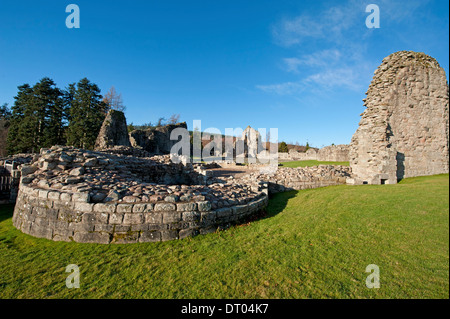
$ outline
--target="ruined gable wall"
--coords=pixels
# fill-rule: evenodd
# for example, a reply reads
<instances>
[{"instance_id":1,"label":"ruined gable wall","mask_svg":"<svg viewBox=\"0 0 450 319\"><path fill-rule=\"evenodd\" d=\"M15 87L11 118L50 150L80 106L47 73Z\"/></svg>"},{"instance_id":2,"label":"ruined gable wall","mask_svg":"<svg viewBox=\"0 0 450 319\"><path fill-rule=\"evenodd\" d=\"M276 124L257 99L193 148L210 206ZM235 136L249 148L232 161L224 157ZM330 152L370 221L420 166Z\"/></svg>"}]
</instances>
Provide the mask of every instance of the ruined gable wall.
<instances>
[{"instance_id":1,"label":"ruined gable wall","mask_svg":"<svg viewBox=\"0 0 450 319\"><path fill-rule=\"evenodd\" d=\"M350 153L350 162L355 179L373 184L379 184L382 179L389 183L395 183L400 179L408 177L448 173L449 119L448 111L449 103L448 85L444 71L435 59L424 54L408 51L400 51L387 57L376 71L364 101L367 108L362 115L359 127L352 139Z\"/></svg>"}]
</instances>

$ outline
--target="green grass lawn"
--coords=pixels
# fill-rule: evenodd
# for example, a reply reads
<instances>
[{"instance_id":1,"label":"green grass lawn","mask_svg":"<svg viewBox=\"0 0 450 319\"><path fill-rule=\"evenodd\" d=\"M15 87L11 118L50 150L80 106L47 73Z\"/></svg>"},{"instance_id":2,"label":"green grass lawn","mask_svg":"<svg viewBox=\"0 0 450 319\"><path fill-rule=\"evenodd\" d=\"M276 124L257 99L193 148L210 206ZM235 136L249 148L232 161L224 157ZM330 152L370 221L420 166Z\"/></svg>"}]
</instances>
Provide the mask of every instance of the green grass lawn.
<instances>
[{"instance_id":1,"label":"green grass lawn","mask_svg":"<svg viewBox=\"0 0 450 319\"><path fill-rule=\"evenodd\" d=\"M231 228L225 231L172 242L120 245L104 245L55 242L22 234L11 225L12 206L0 206L0 298L449 298L449 175L434 176L406 179L397 185L363 186L338 186L278 194L270 200L267 217L248 224ZM70 264L78 264L81 274L80 289L65 288L65 267ZM367 289L365 267L374 263L380 267L381 289Z\"/></svg>"},{"instance_id":2,"label":"green grass lawn","mask_svg":"<svg viewBox=\"0 0 450 319\"><path fill-rule=\"evenodd\" d=\"M313 160L307 160L303 161L299 161L281 162L282 167L287 167L294 168L301 167L308 167L322 165L338 165L349 166L349 162L329 162Z\"/></svg>"}]
</instances>

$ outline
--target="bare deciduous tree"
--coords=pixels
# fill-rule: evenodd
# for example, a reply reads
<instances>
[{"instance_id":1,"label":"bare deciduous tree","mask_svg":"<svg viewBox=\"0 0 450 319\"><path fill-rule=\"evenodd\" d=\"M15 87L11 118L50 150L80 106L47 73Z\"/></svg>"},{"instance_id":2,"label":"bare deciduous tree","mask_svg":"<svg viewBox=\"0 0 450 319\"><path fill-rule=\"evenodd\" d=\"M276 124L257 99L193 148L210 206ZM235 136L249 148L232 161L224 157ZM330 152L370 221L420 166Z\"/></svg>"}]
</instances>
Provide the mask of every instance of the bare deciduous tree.
<instances>
[{"instance_id":1,"label":"bare deciduous tree","mask_svg":"<svg viewBox=\"0 0 450 319\"><path fill-rule=\"evenodd\" d=\"M180 114L173 114L169 119L169 124L177 124L179 120L180 116Z\"/></svg>"},{"instance_id":2,"label":"bare deciduous tree","mask_svg":"<svg viewBox=\"0 0 450 319\"><path fill-rule=\"evenodd\" d=\"M108 92L105 95L102 101L108 105L108 109L106 110L108 111L112 109L113 110L124 112L126 108L123 104L122 95L117 93L114 86L112 86Z\"/></svg>"}]
</instances>

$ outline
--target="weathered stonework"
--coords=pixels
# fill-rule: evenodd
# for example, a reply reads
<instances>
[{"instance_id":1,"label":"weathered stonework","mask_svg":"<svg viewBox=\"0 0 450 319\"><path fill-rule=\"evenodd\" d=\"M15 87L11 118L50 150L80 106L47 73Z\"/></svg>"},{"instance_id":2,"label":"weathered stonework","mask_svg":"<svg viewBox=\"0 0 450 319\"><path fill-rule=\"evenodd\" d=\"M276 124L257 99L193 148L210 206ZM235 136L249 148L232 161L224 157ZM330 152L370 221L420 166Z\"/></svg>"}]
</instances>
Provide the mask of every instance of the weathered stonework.
<instances>
[{"instance_id":1,"label":"weathered stonework","mask_svg":"<svg viewBox=\"0 0 450 319\"><path fill-rule=\"evenodd\" d=\"M267 191L257 185L244 185L234 180L225 181L213 179L201 166L175 164L170 161L169 156L157 156L150 158L141 158L83 150L71 147L55 146L50 149L42 149L29 165L23 167L19 193L13 217L13 226L32 236L58 240L92 243L129 243L172 240L209 232L225 228L234 223L238 223L263 210L267 206L268 200Z\"/></svg>"},{"instance_id":2,"label":"weathered stonework","mask_svg":"<svg viewBox=\"0 0 450 319\"><path fill-rule=\"evenodd\" d=\"M350 149L349 145L342 144L340 145L333 145L322 148L317 152L317 159L318 161L339 162L348 162L349 160L349 149Z\"/></svg>"},{"instance_id":3,"label":"weathered stonework","mask_svg":"<svg viewBox=\"0 0 450 319\"><path fill-rule=\"evenodd\" d=\"M171 134L174 129L181 128L187 129L187 125L184 121L183 123L173 124L141 130L135 130L129 133L130 141L132 146L141 148L145 151L154 154L161 155L170 154L172 146L179 142L177 141L169 139Z\"/></svg>"},{"instance_id":4,"label":"weathered stonework","mask_svg":"<svg viewBox=\"0 0 450 319\"><path fill-rule=\"evenodd\" d=\"M351 176L351 167L345 166L319 165L314 167L300 167L296 168L280 167L274 172L270 173L258 172L260 173L253 173L243 179L247 183L251 183L252 179L256 179L260 183L267 184L268 192L270 194L294 190L312 189L316 188L346 184L347 179Z\"/></svg>"},{"instance_id":5,"label":"weathered stonework","mask_svg":"<svg viewBox=\"0 0 450 319\"><path fill-rule=\"evenodd\" d=\"M445 72L435 59L422 53L407 51L400 51L385 58L380 66L375 72L372 82L367 92L367 97L364 101L367 108L362 115L359 127L352 138L350 154L350 162L353 174L352 182L358 184L362 183L373 184L393 184L404 178L418 176L449 173L449 90Z\"/></svg>"},{"instance_id":6,"label":"weathered stonework","mask_svg":"<svg viewBox=\"0 0 450 319\"><path fill-rule=\"evenodd\" d=\"M127 127L126 120L124 113L119 111L114 110L110 110L106 116L101 128L98 136L96 141L95 148L97 150L102 150L110 148L116 146L131 146L129 139Z\"/></svg>"},{"instance_id":7,"label":"weathered stonework","mask_svg":"<svg viewBox=\"0 0 450 319\"><path fill-rule=\"evenodd\" d=\"M265 209L268 203L268 197L262 192L244 204L212 209L209 201L178 203L88 203L74 197L70 194L57 191L44 191L37 188L21 185L13 217L13 225L23 232L39 238L45 238L57 241L73 241L83 243L99 243L103 244L118 243L157 242L178 239L211 232L228 227L232 224L238 223Z\"/></svg>"},{"instance_id":8,"label":"weathered stonework","mask_svg":"<svg viewBox=\"0 0 450 319\"><path fill-rule=\"evenodd\" d=\"M279 160L283 161L284 160L300 161L313 160L321 161L338 162L345 162L349 161L349 145L341 144L343 145L333 145L321 148L322 149L317 150L313 148L309 149L305 152L298 152L294 150L289 151L289 153L278 153L279 157Z\"/></svg>"}]
</instances>

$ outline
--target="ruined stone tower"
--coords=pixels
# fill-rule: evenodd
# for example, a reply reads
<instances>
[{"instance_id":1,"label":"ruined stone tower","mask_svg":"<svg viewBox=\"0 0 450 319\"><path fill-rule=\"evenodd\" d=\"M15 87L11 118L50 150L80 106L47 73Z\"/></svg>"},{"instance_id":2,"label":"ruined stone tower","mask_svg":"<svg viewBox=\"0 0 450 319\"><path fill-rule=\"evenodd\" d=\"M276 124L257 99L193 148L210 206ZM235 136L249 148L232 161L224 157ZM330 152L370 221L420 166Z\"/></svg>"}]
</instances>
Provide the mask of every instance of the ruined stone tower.
<instances>
[{"instance_id":1,"label":"ruined stone tower","mask_svg":"<svg viewBox=\"0 0 450 319\"><path fill-rule=\"evenodd\" d=\"M101 128L98 136L96 141L95 148L97 150L104 150L118 145L127 146L131 146L128 134L127 125L125 116L123 112L114 110L110 110L106 116Z\"/></svg>"},{"instance_id":2,"label":"ruined stone tower","mask_svg":"<svg viewBox=\"0 0 450 319\"><path fill-rule=\"evenodd\" d=\"M382 63L375 73L364 100L366 109L363 113L359 126L351 141L350 152L350 163L355 183L374 184L393 184L404 178L445 173L449 173L449 88L445 73L434 58L424 54L410 51L401 51L392 54L384 59Z\"/></svg>"}]
</instances>

